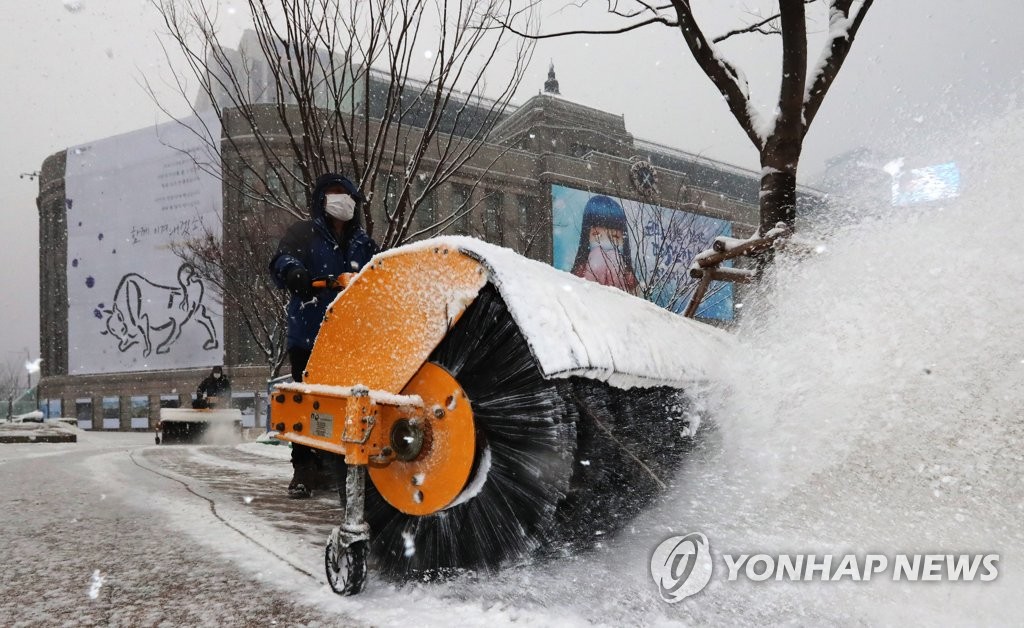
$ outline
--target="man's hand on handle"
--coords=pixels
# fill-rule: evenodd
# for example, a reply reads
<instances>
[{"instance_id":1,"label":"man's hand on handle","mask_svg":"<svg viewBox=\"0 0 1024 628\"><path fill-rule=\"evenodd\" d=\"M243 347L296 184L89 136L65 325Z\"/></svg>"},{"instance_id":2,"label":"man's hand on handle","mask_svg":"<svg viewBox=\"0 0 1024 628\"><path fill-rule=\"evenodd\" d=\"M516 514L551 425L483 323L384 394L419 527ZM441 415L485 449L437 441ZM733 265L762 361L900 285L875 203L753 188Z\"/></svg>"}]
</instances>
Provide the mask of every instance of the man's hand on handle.
<instances>
[{"instance_id":1,"label":"man's hand on handle","mask_svg":"<svg viewBox=\"0 0 1024 628\"><path fill-rule=\"evenodd\" d=\"M288 271L285 282L289 290L290 290L304 300L309 300L314 296L316 291L313 285L312 279L308 271L301 266L297 266Z\"/></svg>"}]
</instances>

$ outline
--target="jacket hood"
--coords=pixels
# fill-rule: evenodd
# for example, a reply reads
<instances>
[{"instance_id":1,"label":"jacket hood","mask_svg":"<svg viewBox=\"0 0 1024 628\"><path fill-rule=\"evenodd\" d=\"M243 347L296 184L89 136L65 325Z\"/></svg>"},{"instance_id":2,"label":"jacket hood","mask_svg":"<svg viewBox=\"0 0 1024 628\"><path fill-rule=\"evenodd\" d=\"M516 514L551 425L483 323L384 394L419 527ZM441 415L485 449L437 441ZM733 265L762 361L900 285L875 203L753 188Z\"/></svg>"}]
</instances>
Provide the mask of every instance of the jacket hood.
<instances>
[{"instance_id":1,"label":"jacket hood","mask_svg":"<svg viewBox=\"0 0 1024 628\"><path fill-rule=\"evenodd\" d=\"M326 224L325 213L325 205L326 189L335 186L342 186L356 201L356 210L353 218L349 223L356 226L361 225L360 214L361 204L365 199L353 182L342 175L335 173L328 173L318 177L315 183L311 200L310 217L315 221Z\"/></svg>"}]
</instances>

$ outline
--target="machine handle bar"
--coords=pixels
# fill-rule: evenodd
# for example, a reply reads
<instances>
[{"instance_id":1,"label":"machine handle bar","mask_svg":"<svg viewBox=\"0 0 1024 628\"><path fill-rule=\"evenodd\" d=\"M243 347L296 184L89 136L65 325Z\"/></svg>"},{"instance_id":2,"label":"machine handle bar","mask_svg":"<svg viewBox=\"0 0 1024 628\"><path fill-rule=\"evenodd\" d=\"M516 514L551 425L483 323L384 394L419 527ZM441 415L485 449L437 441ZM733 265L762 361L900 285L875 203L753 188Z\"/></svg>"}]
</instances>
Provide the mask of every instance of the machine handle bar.
<instances>
[{"instance_id":1,"label":"machine handle bar","mask_svg":"<svg viewBox=\"0 0 1024 628\"><path fill-rule=\"evenodd\" d=\"M314 279L312 283L313 288L318 289L329 289L342 290L346 288L357 273L343 273L337 276L330 275Z\"/></svg>"}]
</instances>

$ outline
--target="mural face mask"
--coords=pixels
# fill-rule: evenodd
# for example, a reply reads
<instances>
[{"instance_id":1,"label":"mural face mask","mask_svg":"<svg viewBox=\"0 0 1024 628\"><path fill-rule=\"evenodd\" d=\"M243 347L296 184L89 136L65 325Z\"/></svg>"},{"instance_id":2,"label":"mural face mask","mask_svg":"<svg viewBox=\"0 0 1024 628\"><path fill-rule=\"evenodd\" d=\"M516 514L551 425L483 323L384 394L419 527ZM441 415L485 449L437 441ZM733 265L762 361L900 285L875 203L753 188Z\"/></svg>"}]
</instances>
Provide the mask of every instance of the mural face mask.
<instances>
[{"instance_id":1,"label":"mural face mask","mask_svg":"<svg viewBox=\"0 0 1024 628\"><path fill-rule=\"evenodd\" d=\"M624 244L622 232L616 229L601 227L593 227L589 235L589 252L586 269L583 277L601 284L626 289L626 277L627 267L624 258Z\"/></svg>"},{"instance_id":2,"label":"mural face mask","mask_svg":"<svg viewBox=\"0 0 1024 628\"><path fill-rule=\"evenodd\" d=\"M608 253L616 252L622 254L623 248L621 236L616 243L616 238L613 238L611 232L600 228L596 233L592 232L590 238L590 248L591 252L598 250Z\"/></svg>"},{"instance_id":3,"label":"mural face mask","mask_svg":"<svg viewBox=\"0 0 1024 628\"><path fill-rule=\"evenodd\" d=\"M355 207L355 198L346 194L327 194L325 198L325 212L330 216L343 222L347 222L353 218Z\"/></svg>"}]
</instances>

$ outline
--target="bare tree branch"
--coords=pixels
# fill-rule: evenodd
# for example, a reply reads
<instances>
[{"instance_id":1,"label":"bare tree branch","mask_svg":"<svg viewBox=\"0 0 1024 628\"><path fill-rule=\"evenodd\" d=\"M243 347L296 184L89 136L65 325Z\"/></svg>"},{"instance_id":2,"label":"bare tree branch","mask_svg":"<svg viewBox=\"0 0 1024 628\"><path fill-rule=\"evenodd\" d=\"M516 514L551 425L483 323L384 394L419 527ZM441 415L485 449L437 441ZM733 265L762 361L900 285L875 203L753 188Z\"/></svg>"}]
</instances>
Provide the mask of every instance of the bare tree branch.
<instances>
[{"instance_id":1,"label":"bare tree branch","mask_svg":"<svg viewBox=\"0 0 1024 628\"><path fill-rule=\"evenodd\" d=\"M279 364L279 328L248 305L257 301L278 317L280 292L216 252L221 248L245 250L262 277L272 244L245 229L273 230L275 223L305 216L316 176L325 172L346 172L364 195L362 223L384 249L451 226L472 210L470 205L433 217L425 227L415 216L422 205L435 202L438 190L457 174L475 187L505 151L491 151L485 168L464 172L485 145L490 129L503 118L531 60L534 43L491 26L511 15L501 0L246 0L253 26L236 50L221 41L216 5L203 0L149 0L162 14L166 31L164 54L185 59L170 81L193 115L214 114L222 131L200 124L189 127L209 149L221 155L220 163L200 164L204 171L217 177L261 218L244 225L225 225L223 237L214 235L182 247L179 254L219 287L269 364ZM412 78L425 50L433 55L423 80ZM516 9L528 35L534 28L530 10ZM502 72L494 94L485 93L487 74L493 79ZM270 300L248 297L254 289L268 292ZM157 99L152 85L145 86L165 113L171 108ZM191 99L193 87L198 89L199 99Z\"/></svg>"},{"instance_id":2,"label":"bare tree branch","mask_svg":"<svg viewBox=\"0 0 1024 628\"><path fill-rule=\"evenodd\" d=\"M805 0L780 0L780 28L783 40L782 70L777 108L778 112L774 128L777 136L788 138L802 138L802 127L801 116L807 69L807 38L805 8Z\"/></svg>"},{"instance_id":3,"label":"bare tree branch","mask_svg":"<svg viewBox=\"0 0 1024 628\"><path fill-rule=\"evenodd\" d=\"M767 35L782 35L781 27L772 24L780 18L780 13L777 12L770 16L746 26L731 30L714 38L712 43L720 43L734 36L745 34L755 33ZM804 0L804 4L810 4L819 0Z\"/></svg>"},{"instance_id":4,"label":"bare tree branch","mask_svg":"<svg viewBox=\"0 0 1024 628\"><path fill-rule=\"evenodd\" d=\"M745 77L736 67L719 55L700 29L692 12L689 0L671 0L677 15L680 30L691 53L698 64L724 97L730 110L740 126L757 149L762 150L764 142L755 125L749 100L749 86Z\"/></svg>"},{"instance_id":5,"label":"bare tree branch","mask_svg":"<svg viewBox=\"0 0 1024 628\"><path fill-rule=\"evenodd\" d=\"M671 27L678 27L680 23L661 16L656 16L618 28L610 29L580 29L556 32L531 34L519 30L510 23L499 22L500 27L522 37L535 40L548 39L576 35L607 35L620 34L640 29L653 24L660 24Z\"/></svg>"},{"instance_id":6,"label":"bare tree branch","mask_svg":"<svg viewBox=\"0 0 1024 628\"><path fill-rule=\"evenodd\" d=\"M822 58L810 79L805 95L802 115L803 121L803 134L805 135L818 112L825 96L831 86L844 62L867 13L873 4L873 0L863 0L859 9L851 19L850 13L853 0L829 0L829 40L825 47Z\"/></svg>"}]
</instances>

